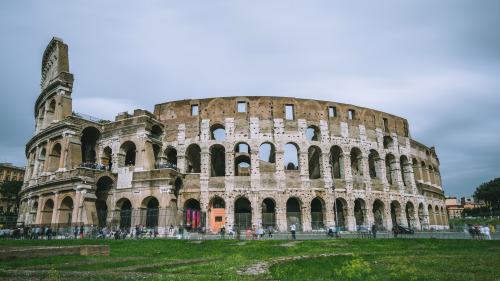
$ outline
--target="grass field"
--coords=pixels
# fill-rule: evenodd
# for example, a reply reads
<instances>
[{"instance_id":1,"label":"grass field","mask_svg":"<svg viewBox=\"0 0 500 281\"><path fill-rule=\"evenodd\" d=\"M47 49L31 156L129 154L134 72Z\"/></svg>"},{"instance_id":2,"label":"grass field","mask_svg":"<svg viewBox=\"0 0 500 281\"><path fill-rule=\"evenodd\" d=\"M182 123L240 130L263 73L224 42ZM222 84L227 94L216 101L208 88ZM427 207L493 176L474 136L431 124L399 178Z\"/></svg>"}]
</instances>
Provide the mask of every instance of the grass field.
<instances>
[{"instance_id":1,"label":"grass field","mask_svg":"<svg viewBox=\"0 0 500 281\"><path fill-rule=\"evenodd\" d=\"M0 262L0 279L5 280L138 280L463 280L472 281L500 280L500 241L445 240L427 239L386 239L382 240L340 239L342 240L286 241L245 241L226 240L222 241L138 240L78 240L26 241L0 241L0 247L48 245L110 244L111 256L105 257L63 256L43 258L17 259Z\"/></svg>"}]
</instances>

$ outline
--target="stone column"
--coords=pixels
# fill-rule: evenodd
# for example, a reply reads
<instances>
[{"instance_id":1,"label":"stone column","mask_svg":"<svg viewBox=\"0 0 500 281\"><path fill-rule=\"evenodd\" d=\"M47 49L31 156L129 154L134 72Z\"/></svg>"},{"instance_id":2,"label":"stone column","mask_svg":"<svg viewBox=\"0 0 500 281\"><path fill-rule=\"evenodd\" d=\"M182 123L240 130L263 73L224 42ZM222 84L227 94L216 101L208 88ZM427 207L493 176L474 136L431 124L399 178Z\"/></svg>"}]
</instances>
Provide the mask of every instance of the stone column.
<instances>
[{"instance_id":1,"label":"stone column","mask_svg":"<svg viewBox=\"0 0 500 281\"><path fill-rule=\"evenodd\" d=\"M57 226L57 225L59 221L60 211L59 192L55 192L54 194L54 198L53 199L54 205L51 222L52 227Z\"/></svg>"},{"instance_id":2,"label":"stone column","mask_svg":"<svg viewBox=\"0 0 500 281\"><path fill-rule=\"evenodd\" d=\"M301 209L302 223L302 229L304 232L308 232L312 231L311 218L311 205L304 202Z\"/></svg>"},{"instance_id":3,"label":"stone column","mask_svg":"<svg viewBox=\"0 0 500 281\"><path fill-rule=\"evenodd\" d=\"M346 190L349 195L352 191L353 185L353 180L351 164L350 159L350 153L347 153L343 152L342 154L344 177L344 178L346 182Z\"/></svg>"}]
</instances>

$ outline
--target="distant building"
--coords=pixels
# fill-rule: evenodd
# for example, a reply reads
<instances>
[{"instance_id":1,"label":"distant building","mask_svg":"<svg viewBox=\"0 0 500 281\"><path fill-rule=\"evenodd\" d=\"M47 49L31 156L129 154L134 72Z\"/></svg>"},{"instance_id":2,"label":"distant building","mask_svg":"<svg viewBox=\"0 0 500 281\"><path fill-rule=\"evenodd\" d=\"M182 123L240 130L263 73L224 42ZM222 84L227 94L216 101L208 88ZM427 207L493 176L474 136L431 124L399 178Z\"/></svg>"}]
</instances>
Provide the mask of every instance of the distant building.
<instances>
[{"instance_id":1,"label":"distant building","mask_svg":"<svg viewBox=\"0 0 500 281\"><path fill-rule=\"evenodd\" d=\"M457 198L458 197L451 196L453 197L446 197L445 202L446 207L449 219L457 218L461 218L463 213L463 209L464 209L461 203Z\"/></svg>"},{"instance_id":2,"label":"distant building","mask_svg":"<svg viewBox=\"0 0 500 281\"><path fill-rule=\"evenodd\" d=\"M23 181L25 169L23 168L14 166L10 163L0 163L0 184L9 181ZM11 213L17 213L16 206L16 198L11 198L5 197L0 193L0 214Z\"/></svg>"},{"instance_id":3,"label":"distant building","mask_svg":"<svg viewBox=\"0 0 500 281\"><path fill-rule=\"evenodd\" d=\"M463 208L466 209L473 209L477 208L486 207L486 203L484 201L480 200L476 200L475 198L471 197L462 197L460 201Z\"/></svg>"}]
</instances>

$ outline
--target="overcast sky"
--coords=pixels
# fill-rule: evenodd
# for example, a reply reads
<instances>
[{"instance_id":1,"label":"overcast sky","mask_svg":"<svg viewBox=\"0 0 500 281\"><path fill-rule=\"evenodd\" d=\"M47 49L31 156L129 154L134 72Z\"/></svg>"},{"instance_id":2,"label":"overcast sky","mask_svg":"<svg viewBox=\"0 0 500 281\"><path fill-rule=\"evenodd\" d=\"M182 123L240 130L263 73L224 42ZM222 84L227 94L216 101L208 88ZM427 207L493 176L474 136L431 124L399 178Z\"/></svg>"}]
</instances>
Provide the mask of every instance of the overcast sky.
<instances>
[{"instance_id":1,"label":"overcast sky","mask_svg":"<svg viewBox=\"0 0 500 281\"><path fill-rule=\"evenodd\" d=\"M75 111L111 120L118 112L144 108L152 111L154 104L179 99L242 95L289 96L337 101L377 109L407 118L413 139L437 148L446 195L469 196L479 184L500 175L500 0L465 1L288 1L132 1L1 1L0 6L0 161L25 165L24 145L34 132L33 105L40 91L40 73L42 53L52 36L61 37L69 46L70 70L74 75L73 107Z\"/></svg>"}]
</instances>

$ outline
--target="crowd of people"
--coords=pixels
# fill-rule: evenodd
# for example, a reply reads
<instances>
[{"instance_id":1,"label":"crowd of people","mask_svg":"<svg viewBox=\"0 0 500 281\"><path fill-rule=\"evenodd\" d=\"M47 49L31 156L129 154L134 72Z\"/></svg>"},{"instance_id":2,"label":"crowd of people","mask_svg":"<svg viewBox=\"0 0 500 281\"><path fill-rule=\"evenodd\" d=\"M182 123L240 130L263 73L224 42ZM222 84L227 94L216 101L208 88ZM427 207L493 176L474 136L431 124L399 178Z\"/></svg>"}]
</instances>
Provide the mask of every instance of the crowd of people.
<instances>
[{"instance_id":1,"label":"crowd of people","mask_svg":"<svg viewBox=\"0 0 500 281\"><path fill-rule=\"evenodd\" d=\"M98 163L88 162L84 162L86 163L81 163L79 166L83 168L87 168L97 170L106 170L106 166L103 165Z\"/></svg>"},{"instance_id":2,"label":"crowd of people","mask_svg":"<svg viewBox=\"0 0 500 281\"><path fill-rule=\"evenodd\" d=\"M494 232L495 234L495 229L494 225L465 225L464 229L464 233L468 234L470 235L472 239L483 240L491 240L491 236Z\"/></svg>"}]
</instances>

